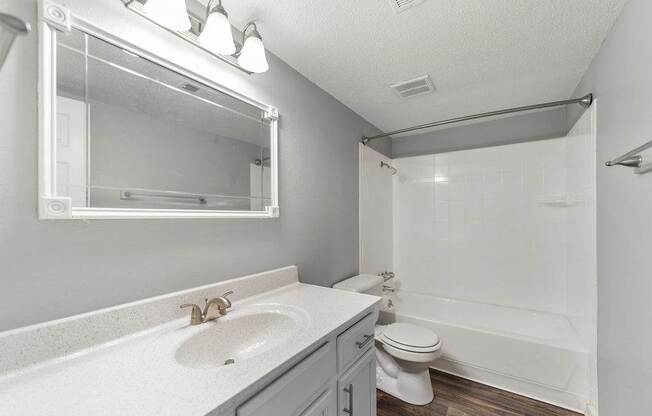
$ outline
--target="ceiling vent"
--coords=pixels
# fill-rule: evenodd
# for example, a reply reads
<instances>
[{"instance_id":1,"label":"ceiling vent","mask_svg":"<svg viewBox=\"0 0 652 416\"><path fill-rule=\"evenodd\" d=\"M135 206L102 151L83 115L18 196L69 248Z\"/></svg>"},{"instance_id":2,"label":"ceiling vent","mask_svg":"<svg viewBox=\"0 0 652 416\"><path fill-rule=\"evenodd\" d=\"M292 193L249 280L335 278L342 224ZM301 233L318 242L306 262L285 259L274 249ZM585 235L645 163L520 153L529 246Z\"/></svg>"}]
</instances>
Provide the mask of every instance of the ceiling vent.
<instances>
[{"instance_id":1,"label":"ceiling vent","mask_svg":"<svg viewBox=\"0 0 652 416\"><path fill-rule=\"evenodd\" d=\"M408 9L416 6L424 2L426 0L388 0L388 1L396 13L400 13Z\"/></svg>"},{"instance_id":2,"label":"ceiling vent","mask_svg":"<svg viewBox=\"0 0 652 416\"><path fill-rule=\"evenodd\" d=\"M431 93L435 91L434 85L429 75L397 83L390 86L401 98L410 98Z\"/></svg>"}]
</instances>

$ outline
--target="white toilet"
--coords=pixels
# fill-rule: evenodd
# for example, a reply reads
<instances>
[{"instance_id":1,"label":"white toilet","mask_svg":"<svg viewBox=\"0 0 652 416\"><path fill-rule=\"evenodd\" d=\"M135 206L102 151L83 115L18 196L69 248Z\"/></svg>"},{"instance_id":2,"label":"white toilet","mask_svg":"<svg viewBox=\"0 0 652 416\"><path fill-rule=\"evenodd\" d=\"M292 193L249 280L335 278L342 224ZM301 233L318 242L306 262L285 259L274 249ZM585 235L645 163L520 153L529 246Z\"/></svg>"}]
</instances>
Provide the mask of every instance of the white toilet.
<instances>
[{"instance_id":1,"label":"white toilet","mask_svg":"<svg viewBox=\"0 0 652 416\"><path fill-rule=\"evenodd\" d=\"M434 397L428 370L432 363L440 357L442 343L434 332L426 328L411 324L403 323L396 323L388 325L376 325L375 336L377 343L377 387L381 390L410 404L423 405L430 403ZM379 296L383 296L383 288L384 280L381 276L369 275L360 275L345 280L332 287L337 289Z\"/></svg>"}]
</instances>

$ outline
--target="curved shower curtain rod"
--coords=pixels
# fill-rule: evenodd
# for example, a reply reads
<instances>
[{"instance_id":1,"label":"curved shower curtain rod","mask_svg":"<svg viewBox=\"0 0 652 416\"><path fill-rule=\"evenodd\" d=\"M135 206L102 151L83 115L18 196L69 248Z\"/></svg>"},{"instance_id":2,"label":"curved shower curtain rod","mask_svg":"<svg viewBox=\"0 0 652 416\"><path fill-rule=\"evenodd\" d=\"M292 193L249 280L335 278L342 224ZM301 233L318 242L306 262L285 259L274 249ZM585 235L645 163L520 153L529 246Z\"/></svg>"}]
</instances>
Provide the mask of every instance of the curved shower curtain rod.
<instances>
[{"instance_id":1,"label":"curved shower curtain rod","mask_svg":"<svg viewBox=\"0 0 652 416\"><path fill-rule=\"evenodd\" d=\"M415 126L401 129L368 137L363 135L361 142L364 146L372 140L378 139L391 136L398 134L451 124L472 120L502 115L539 109L548 108L559 107L572 104L578 104L585 108L589 108L593 102L593 94L588 94L580 98L545 103L541 104L512 108L460 117L434 122Z\"/></svg>"}]
</instances>

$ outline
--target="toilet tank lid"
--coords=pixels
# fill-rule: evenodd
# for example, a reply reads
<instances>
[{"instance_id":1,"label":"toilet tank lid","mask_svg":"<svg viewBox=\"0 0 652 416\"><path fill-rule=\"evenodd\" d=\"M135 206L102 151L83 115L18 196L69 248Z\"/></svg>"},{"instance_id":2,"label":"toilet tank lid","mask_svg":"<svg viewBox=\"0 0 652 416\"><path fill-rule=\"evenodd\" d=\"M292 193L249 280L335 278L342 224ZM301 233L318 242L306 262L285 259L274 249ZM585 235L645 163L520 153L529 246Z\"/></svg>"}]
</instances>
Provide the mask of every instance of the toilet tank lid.
<instances>
[{"instance_id":1,"label":"toilet tank lid","mask_svg":"<svg viewBox=\"0 0 652 416\"><path fill-rule=\"evenodd\" d=\"M343 290L362 293L367 291L375 286L377 286L383 283L383 278L379 276L368 274L362 274L344 280L334 285L333 284L333 288Z\"/></svg>"}]
</instances>

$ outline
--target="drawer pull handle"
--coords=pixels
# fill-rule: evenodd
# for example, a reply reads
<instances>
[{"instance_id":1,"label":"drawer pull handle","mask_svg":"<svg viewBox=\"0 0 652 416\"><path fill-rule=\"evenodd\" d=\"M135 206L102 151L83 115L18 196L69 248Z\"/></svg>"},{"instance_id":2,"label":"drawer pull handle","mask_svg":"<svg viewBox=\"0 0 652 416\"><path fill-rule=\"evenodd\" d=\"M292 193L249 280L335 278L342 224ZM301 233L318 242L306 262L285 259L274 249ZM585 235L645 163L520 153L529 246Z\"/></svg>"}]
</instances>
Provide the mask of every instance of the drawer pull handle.
<instances>
[{"instance_id":1,"label":"drawer pull handle","mask_svg":"<svg viewBox=\"0 0 652 416\"><path fill-rule=\"evenodd\" d=\"M343 408L343 412L351 416L353 416L353 384L349 384L348 388L344 388L344 392L348 394L349 396L349 403L348 408Z\"/></svg>"},{"instance_id":2,"label":"drawer pull handle","mask_svg":"<svg viewBox=\"0 0 652 416\"><path fill-rule=\"evenodd\" d=\"M365 340L356 342L358 349L361 349L365 347L368 343L374 339L374 336L372 335L364 335L364 339Z\"/></svg>"}]
</instances>

